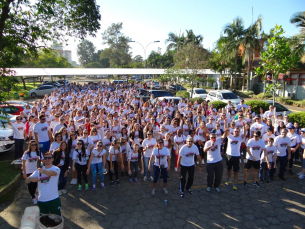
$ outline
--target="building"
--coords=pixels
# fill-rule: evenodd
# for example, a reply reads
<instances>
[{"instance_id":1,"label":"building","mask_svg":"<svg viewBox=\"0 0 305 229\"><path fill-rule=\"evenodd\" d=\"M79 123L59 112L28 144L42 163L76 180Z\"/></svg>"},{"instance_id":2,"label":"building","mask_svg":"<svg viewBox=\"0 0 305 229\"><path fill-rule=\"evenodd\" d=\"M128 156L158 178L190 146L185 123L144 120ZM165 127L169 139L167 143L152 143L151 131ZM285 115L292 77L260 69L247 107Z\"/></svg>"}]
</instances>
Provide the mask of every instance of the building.
<instances>
[{"instance_id":1,"label":"building","mask_svg":"<svg viewBox=\"0 0 305 229\"><path fill-rule=\"evenodd\" d=\"M53 50L57 50L60 54L60 55L64 57L73 65L72 56L71 50L64 50L62 45L55 42L53 44Z\"/></svg>"}]
</instances>

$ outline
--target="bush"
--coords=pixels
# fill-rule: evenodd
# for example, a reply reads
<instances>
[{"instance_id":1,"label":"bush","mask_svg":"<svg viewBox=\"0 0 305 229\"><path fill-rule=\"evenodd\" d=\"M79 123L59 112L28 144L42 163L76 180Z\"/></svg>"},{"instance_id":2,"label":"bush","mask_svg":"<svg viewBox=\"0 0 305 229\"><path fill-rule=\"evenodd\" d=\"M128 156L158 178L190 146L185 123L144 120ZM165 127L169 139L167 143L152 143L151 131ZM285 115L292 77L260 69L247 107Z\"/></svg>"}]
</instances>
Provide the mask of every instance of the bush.
<instances>
[{"instance_id":1,"label":"bush","mask_svg":"<svg viewBox=\"0 0 305 229\"><path fill-rule=\"evenodd\" d=\"M200 97L196 97L189 100L192 102L198 101L199 105L200 104L204 101L204 99Z\"/></svg>"},{"instance_id":2,"label":"bush","mask_svg":"<svg viewBox=\"0 0 305 229\"><path fill-rule=\"evenodd\" d=\"M288 115L290 122L292 123L296 122L299 123L299 126L304 127L305 125L305 112L299 112L297 113L292 113Z\"/></svg>"},{"instance_id":3,"label":"bush","mask_svg":"<svg viewBox=\"0 0 305 229\"><path fill-rule=\"evenodd\" d=\"M242 98L250 98L252 94L253 96L254 94L254 92L252 91L247 92L235 91L235 94L241 97Z\"/></svg>"},{"instance_id":4,"label":"bush","mask_svg":"<svg viewBox=\"0 0 305 229\"><path fill-rule=\"evenodd\" d=\"M293 103L293 105L300 107L305 107L305 100L300 100L298 101L292 101Z\"/></svg>"},{"instance_id":5,"label":"bush","mask_svg":"<svg viewBox=\"0 0 305 229\"><path fill-rule=\"evenodd\" d=\"M177 97L188 98L190 97L190 93L184 90L182 91L178 91L176 94Z\"/></svg>"},{"instance_id":6,"label":"bush","mask_svg":"<svg viewBox=\"0 0 305 229\"><path fill-rule=\"evenodd\" d=\"M277 96L276 101L283 104L292 105L294 101L289 98L279 97L278 98Z\"/></svg>"},{"instance_id":7,"label":"bush","mask_svg":"<svg viewBox=\"0 0 305 229\"><path fill-rule=\"evenodd\" d=\"M210 102L209 104L213 104L214 105L214 109L215 108L218 110L224 108L227 104L227 103L220 101L212 101L214 102Z\"/></svg>"},{"instance_id":8,"label":"bush","mask_svg":"<svg viewBox=\"0 0 305 229\"><path fill-rule=\"evenodd\" d=\"M262 93L259 94L254 96L254 98L259 99L268 99L274 97L270 94L268 94L266 93L267 94Z\"/></svg>"},{"instance_id":9,"label":"bush","mask_svg":"<svg viewBox=\"0 0 305 229\"><path fill-rule=\"evenodd\" d=\"M246 101L245 104L249 105L247 106L251 105L252 107L252 109L254 112L259 114L259 108L263 108L264 111L267 111L268 110L270 105L269 104L269 103L262 101L254 100L250 100L252 101Z\"/></svg>"}]
</instances>

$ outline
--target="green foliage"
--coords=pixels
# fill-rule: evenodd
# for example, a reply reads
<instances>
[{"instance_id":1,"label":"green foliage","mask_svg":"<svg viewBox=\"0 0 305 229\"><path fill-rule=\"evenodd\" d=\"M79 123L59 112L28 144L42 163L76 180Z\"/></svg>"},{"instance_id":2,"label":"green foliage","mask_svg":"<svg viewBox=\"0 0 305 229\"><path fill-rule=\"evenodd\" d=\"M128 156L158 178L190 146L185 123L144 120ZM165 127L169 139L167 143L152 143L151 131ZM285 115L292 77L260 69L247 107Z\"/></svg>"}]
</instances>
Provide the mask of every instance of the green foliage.
<instances>
[{"instance_id":1,"label":"green foliage","mask_svg":"<svg viewBox=\"0 0 305 229\"><path fill-rule=\"evenodd\" d=\"M252 100L250 101L246 101L245 104L249 105L247 106L251 105L253 110L255 113L259 113L259 109L262 108L263 108L264 111L268 110L270 105L269 103L262 101L256 100Z\"/></svg>"},{"instance_id":2,"label":"green foliage","mask_svg":"<svg viewBox=\"0 0 305 229\"><path fill-rule=\"evenodd\" d=\"M282 97L278 97L277 96L276 101L282 104L293 105L293 103L294 101L289 98Z\"/></svg>"},{"instance_id":3,"label":"green foliage","mask_svg":"<svg viewBox=\"0 0 305 229\"><path fill-rule=\"evenodd\" d=\"M176 94L177 97L189 98L190 97L190 93L184 90L185 91L178 91Z\"/></svg>"},{"instance_id":4,"label":"green foliage","mask_svg":"<svg viewBox=\"0 0 305 229\"><path fill-rule=\"evenodd\" d=\"M291 123L298 122L299 124L299 126L304 127L305 125L305 112L299 112L297 113L292 113L288 115L289 119Z\"/></svg>"},{"instance_id":5,"label":"green foliage","mask_svg":"<svg viewBox=\"0 0 305 229\"><path fill-rule=\"evenodd\" d=\"M186 30L186 34L185 36L183 32L182 35L178 35L172 32L171 31L168 35L168 39L165 41L167 45L167 51L172 50L176 51L186 45L190 43L192 43L198 46L200 46L202 45L203 37L202 35L195 35L193 31L194 30Z\"/></svg>"},{"instance_id":6,"label":"green foliage","mask_svg":"<svg viewBox=\"0 0 305 229\"><path fill-rule=\"evenodd\" d=\"M198 101L199 105L200 104L205 100L203 98L199 97L194 97L196 98L191 98L190 101L193 102Z\"/></svg>"},{"instance_id":7,"label":"green foliage","mask_svg":"<svg viewBox=\"0 0 305 229\"><path fill-rule=\"evenodd\" d=\"M242 98L250 98L253 94L254 96L254 92L253 91L245 92L239 91L235 91L235 94L241 97Z\"/></svg>"},{"instance_id":8,"label":"green foliage","mask_svg":"<svg viewBox=\"0 0 305 229\"><path fill-rule=\"evenodd\" d=\"M83 66L84 66L93 61L93 56L96 48L95 47L92 42L89 42L91 41L84 39L86 40L81 41L77 46L77 53L79 60L80 64Z\"/></svg>"},{"instance_id":9,"label":"green foliage","mask_svg":"<svg viewBox=\"0 0 305 229\"><path fill-rule=\"evenodd\" d=\"M220 101L212 101L214 102L210 102L209 104L213 104L214 105L214 109L215 108L218 110L224 108L227 104L227 103Z\"/></svg>"},{"instance_id":10,"label":"green foliage","mask_svg":"<svg viewBox=\"0 0 305 229\"><path fill-rule=\"evenodd\" d=\"M272 95L267 93L266 94L262 93L260 93L256 95L251 96L253 97L251 98L260 99L268 99L272 98Z\"/></svg>"}]
</instances>

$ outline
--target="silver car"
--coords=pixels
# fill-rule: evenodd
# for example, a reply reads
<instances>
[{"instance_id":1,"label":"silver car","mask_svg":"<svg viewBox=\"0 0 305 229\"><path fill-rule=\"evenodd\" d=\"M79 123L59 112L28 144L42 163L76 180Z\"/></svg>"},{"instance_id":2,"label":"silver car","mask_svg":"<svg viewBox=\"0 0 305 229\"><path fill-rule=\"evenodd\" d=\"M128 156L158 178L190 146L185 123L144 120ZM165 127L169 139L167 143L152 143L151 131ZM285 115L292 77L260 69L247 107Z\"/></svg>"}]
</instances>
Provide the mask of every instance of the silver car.
<instances>
[{"instance_id":1,"label":"silver car","mask_svg":"<svg viewBox=\"0 0 305 229\"><path fill-rule=\"evenodd\" d=\"M7 114L7 116L5 116L2 114L0 114L0 153L3 153L9 151L13 148L14 144L13 133L13 129L8 123L7 118L9 118L11 122L15 122L16 120L16 116L14 115Z\"/></svg>"},{"instance_id":2,"label":"silver car","mask_svg":"<svg viewBox=\"0 0 305 229\"><path fill-rule=\"evenodd\" d=\"M29 96L34 98L35 97L40 96L44 96L46 94L50 95L53 91L54 90L58 88L51 85L43 85L35 89L30 90L28 93Z\"/></svg>"}]
</instances>

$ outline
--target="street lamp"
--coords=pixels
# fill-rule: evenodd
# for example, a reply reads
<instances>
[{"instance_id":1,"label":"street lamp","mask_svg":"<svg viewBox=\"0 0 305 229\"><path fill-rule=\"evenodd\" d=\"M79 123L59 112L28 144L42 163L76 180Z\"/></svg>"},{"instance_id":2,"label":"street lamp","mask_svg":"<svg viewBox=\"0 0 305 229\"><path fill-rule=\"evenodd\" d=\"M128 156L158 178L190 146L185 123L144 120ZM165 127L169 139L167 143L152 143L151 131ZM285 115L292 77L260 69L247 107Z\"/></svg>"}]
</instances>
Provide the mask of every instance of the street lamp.
<instances>
[{"instance_id":1,"label":"street lamp","mask_svg":"<svg viewBox=\"0 0 305 229\"><path fill-rule=\"evenodd\" d=\"M149 45L153 43L158 43L161 41L154 41L150 43L146 46L146 48L144 48L144 47L141 43L134 41L133 42L132 40L128 42L132 42L137 43L141 45L144 51L144 56L145 68L147 68L146 61L146 50Z\"/></svg>"}]
</instances>

